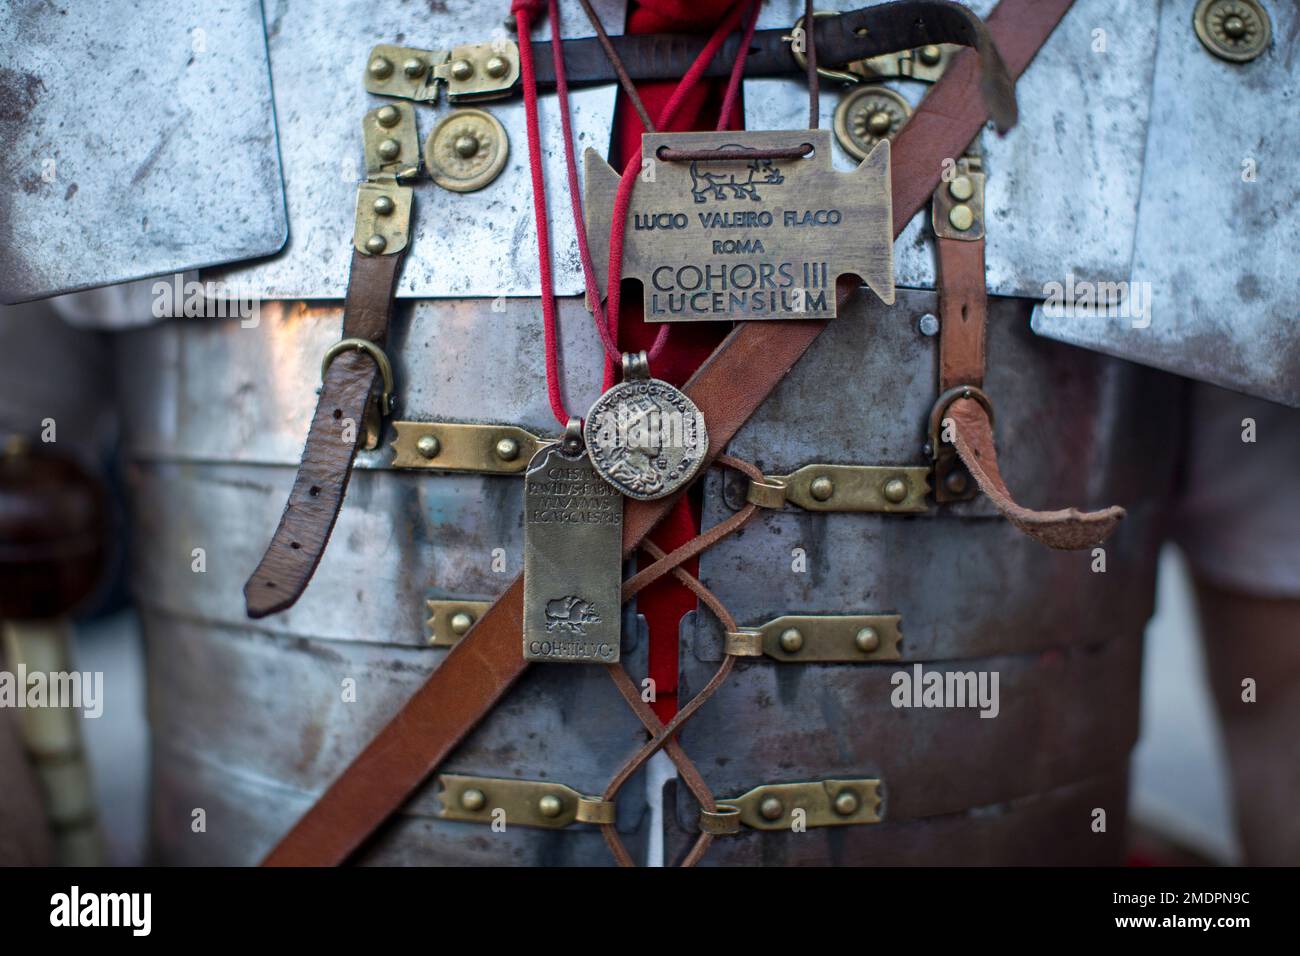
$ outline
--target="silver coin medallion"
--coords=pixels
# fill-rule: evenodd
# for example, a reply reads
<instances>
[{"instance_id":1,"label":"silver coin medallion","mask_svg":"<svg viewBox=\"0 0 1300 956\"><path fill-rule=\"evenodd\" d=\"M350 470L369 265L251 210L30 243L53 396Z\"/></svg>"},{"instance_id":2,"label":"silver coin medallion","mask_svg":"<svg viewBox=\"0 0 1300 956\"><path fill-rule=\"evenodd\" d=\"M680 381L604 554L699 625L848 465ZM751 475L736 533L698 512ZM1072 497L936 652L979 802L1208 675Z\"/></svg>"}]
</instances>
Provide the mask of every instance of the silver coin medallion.
<instances>
[{"instance_id":1,"label":"silver coin medallion","mask_svg":"<svg viewBox=\"0 0 1300 956\"><path fill-rule=\"evenodd\" d=\"M709 444L703 414L683 392L665 381L650 378L645 352L623 355L624 381L607 391L593 404L584 423L584 437L591 462L598 473L625 496L639 500L650 500L669 496L690 482L701 466Z\"/></svg>"}]
</instances>

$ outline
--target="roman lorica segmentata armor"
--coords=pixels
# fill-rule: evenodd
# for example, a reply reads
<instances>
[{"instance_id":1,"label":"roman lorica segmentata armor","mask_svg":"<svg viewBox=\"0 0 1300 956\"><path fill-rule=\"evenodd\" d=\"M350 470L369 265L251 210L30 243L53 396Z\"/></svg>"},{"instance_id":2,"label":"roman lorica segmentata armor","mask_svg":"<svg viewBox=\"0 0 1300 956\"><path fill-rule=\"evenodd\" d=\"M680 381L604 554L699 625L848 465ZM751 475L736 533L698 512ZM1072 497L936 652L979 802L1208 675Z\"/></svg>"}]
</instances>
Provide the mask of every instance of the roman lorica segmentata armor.
<instances>
[{"instance_id":1,"label":"roman lorica segmentata armor","mask_svg":"<svg viewBox=\"0 0 1300 956\"><path fill-rule=\"evenodd\" d=\"M1187 376L1300 405L1294 341L1276 339L1295 217L1268 215L1295 185L1258 186L1247 174L1295 153L1295 129L1260 125L1296 89L1298 67L1276 45L1294 33L1295 8L1266 0L863 2L722 4L711 22L647 30L617 2L516 3L504 28L478 3L311 3L237 3L210 23L197 68L227 78L228 116L251 146L218 170L215 145L235 133L197 130L190 171L142 157L127 171L168 199L137 246L118 228L77 273L39 242L5 274L6 299L23 299L174 270L152 291L177 307L114 337L133 510L133 586L148 644L156 848L164 862L561 865L1115 863L1122 857L1129 753L1137 737L1141 647L1176 469ZM624 443L618 415L686 432ZM626 385L606 436L588 411ZM35 215L48 190L17 191L13 211ZM37 121L14 118L22 148L37 148ZM9 29L36 44L35 13ZM203 213L182 211L173 176ZM206 840L190 826L195 808L206 811ZM185 241L155 241L186 221Z\"/></svg>"}]
</instances>

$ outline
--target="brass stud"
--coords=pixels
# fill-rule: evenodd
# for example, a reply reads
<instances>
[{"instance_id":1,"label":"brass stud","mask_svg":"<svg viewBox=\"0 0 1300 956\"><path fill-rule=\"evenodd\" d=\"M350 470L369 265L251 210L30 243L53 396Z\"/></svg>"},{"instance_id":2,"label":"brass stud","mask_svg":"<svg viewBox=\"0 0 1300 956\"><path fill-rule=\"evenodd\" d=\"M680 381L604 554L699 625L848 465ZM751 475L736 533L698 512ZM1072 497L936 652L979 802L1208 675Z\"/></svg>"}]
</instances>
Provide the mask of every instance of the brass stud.
<instances>
[{"instance_id":1,"label":"brass stud","mask_svg":"<svg viewBox=\"0 0 1300 956\"><path fill-rule=\"evenodd\" d=\"M955 468L945 476L945 487L950 494L957 495L964 494L968 486L968 479L966 471L961 468Z\"/></svg>"},{"instance_id":2,"label":"brass stud","mask_svg":"<svg viewBox=\"0 0 1300 956\"><path fill-rule=\"evenodd\" d=\"M505 461L513 461L518 457L520 450L519 442L513 438L507 437L499 440L495 446L495 452L498 457Z\"/></svg>"},{"instance_id":3,"label":"brass stud","mask_svg":"<svg viewBox=\"0 0 1300 956\"><path fill-rule=\"evenodd\" d=\"M833 802L833 807L836 813L842 816L850 816L858 810L859 806L859 800L855 793L847 789L841 791L835 798Z\"/></svg>"},{"instance_id":4,"label":"brass stud","mask_svg":"<svg viewBox=\"0 0 1300 956\"><path fill-rule=\"evenodd\" d=\"M458 636L462 636L473 626L475 619L473 615L462 611L453 615L450 621L451 630Z\"/></svg>"},{"instance_id":5,"label":"brass stud","mask_svg":"<svg viewBox=\"0 0 1300 956\"><path fill-rule=\"evenodd\" d=\"M418 453L426 459L432 459L438 455L441 447L439 439L433 435L425 435L418 439L416 446Z\"/></svg>"},{"instance_id":6,"label":"brass stud","mask_svg":"<svg viewBox=\"0 0 1300 956\"><path fill-rule=\"evenodd\" d=\"M467 59L458 59L452 63L450 70L453 78L458 81L465 81L469 79L473 76L474 70L473 64Z\"/></svg>"},{"instance_id":7,"label":"brass stud","mask_svg":"<svg viewBox=\"0 0 1300 956\"><path fill-rule=\"evenodd\" d=\"M871 113L868 118L866 124L868 131L874 136L879 137L883 136L889 132L892 126L893 121L891 116L885 110L878 110Z\"/></svg>"},{"instance_id":8,"label":"brass stud","mask_svg":"<svg viewBox=\"0 0 1300 956\"><path fill-rule=\"evenodd\" d=\"M415 79L423 75L426 68L426 64L422 59L416 58L410 58L403 65L403 71L408 78Z\"/></svg>"},{"instance_id":9,"label":"brass stud","mask_svg":"<svg viewBox=\"0 0 1300 956\"><path fill-rule=\"evenodd\" d=\"M953 228L959 231L965 231L970 229L974 222L974 215L970 207L964 204L958 204L951 208L948 217L949 221Z\"/></svg>"},{"instance_id":10,"label":"brass stud","mask_svg":"<svg viewBox=\"0 0 1300 956\"><path fill-rule=\"evenodd\" d=\"M1222 28L1225 34L1230 37L1236 39L1244 36L1247 31L1246 22L1239 16L1234 14L1227 17L1223 20Z\"/></svg>"},{"instance_id":11,"label":"brass stud","mask_svg":"<svg viewBox=\"0 0 1300 956\"><path fill-rule=\"evenodd\" d=\"M389 77L392 73L393 69L393 65L391 61L382 57L378 57L369 63L368 71L372 77L379 80L383 80Z\"/></svg>"},{"instance_id":12,"label":"brass stud","mask_svg":"<svg viewBox=\"0 0 1300 956\"><path fill-rule=\"evenodd\" d=\"M499 78L504 76L508 72L509 64L505 59L499 56L493 56L486 63L485 68L488 75L494 78Z\"/></svg>"},{"instance_id":13,"label":"brass stud","mask_svg":"<svg viewBox=\"0 0 1300 956\"><path fill-rule=\"evenodd\" d=\"M948 186L948 191L953 198L959 201L964 202L972 197L974 190L973 183L969 176L963 175L959 175L952 180Z\"/></svg>"},{"instance_id":14,"label":"brass stud","mask_svg":"<svg viewBox=\"0 0 1300 956\"><path fill-rule=\"evenodd\" d=\"M540 798L538 805L538 811L543 817L550 818L557 817L563 809L563 804L559 797L552 794L548 794Z\"/></svg>"},{"instance_id":15,"label":"brass stud","mask_svg":"<svg viewBox=\"0 0 1300 956\"><path fill-rule=\"evenodd\" d=\"M486 804L486 796L483 791L475 788L470 788L462 792L460 799L461 807L471 812L476 812L482 809Z\"/></svg>"},{"instance_id":16,"label":"brass stud","mask_svg":"<svg viewBox=\"0 0 1300 956\"><path fill-rule=\"evenodd\" d=\"M919 55L922 62L927 65L933 66L939 63L942 55L940 48L936 45L926 45L920 51Z\"/></svg>"},{"instance_id":17,"label":"brass stud","mask_svg":"<svg viewBox=\"0 0 1300 956\"><path fill-rule=\"evenodd\" d=\"M908 487L906 481L901 478L896 477L888 480L883 487L883 493L885 498L891 503L898 504L902 502L906 499L908 492Z\"/></svg>"},{"instance_id":18,"label":"brass stud","mask_svg":"<svg viewBox=\"0 0 1300 956\"><path fill-rule=\"evenodd\" d=\"M455 152L460 156L467 159L474 156L478 151L480 147L479 139L471 134L465 134L460 136L455 140L454 145Z\"/></svg>"},{"instance_id":19,"label":"brass stud","mask_svg":"<svg viewBox=\"0 0 1300 956\"><path fill-rule=\"evenodd\" d=\"M395 106L387 105L378 110L376 117L377 121L382 127L391 128L399 123L401 116L400 112Z\"/></svg>"},{"instance_id":20,"label":"brass stud","mask_svg":"<svg viewBox=\"0 0 1300 956\"><path fill-rule=\"evenodd\" d=\"M831 479L826 476L819 476L811 482L809 489L813 498L823 502L828 500L834 495L834 485Z\"/></svg>"},{"instance_id":21,"label":"brass stud","mask_svg":"<svg viewBox=\"0 0 1300 956\"><path fill-rule=\"evenodd\" d=\"M788 628L782 632L779 638L780 647L787 653L792 654L799 652L803 646L804 640L802 633L796 628Z\"/></svg>"},{"instance_id":22,"label":"brass stud","mask_svg":"<svg viewBox=\"0 0 1300 956\"><path fill-rule=\"evenodd\" d=\"M381 159L388 161L394 160L400 155L401 147L397 140L390 138L380 142L377 148L378 153Z\"/></svg>"},{"instance_id":23,"label":"brass stud","mask_svg":"<svg viewBox=\"0 0 1300 956\"><path fill-rule=\"evenodd\" d=\"M858 649L864 653L873 653L880 647L880 639L879 634L875 628L868 626L859 630L855 637L855 644Z\"/></svg>"},{"instance_id":24,"label":"brass stud","mask_svg":"<svg viewBox=\"0 0 1300 956\"><path fill-rule=\"evenodd\" d=\"M383 253L387 245L387 241L382 235L376 234L368 238L366 242L366 250L370 253L376 255Z\"/></svg>"},{"instance_id":25,"label":"brass stud","mask_svg":"<svg viewBox=\"0 0 1300 956\"><path fill-rule=\"evenodd\" d=\"M768 796L761 801L759 810L761 815L768 820L778 820L783 816L785 811L782 802L776 796Z\"/></svg>"},{"instance_id":26,"label":"brass stud","mask_svg":"<svg viewBox=\"0 0 1300 956\"><path fill-rule=\"evenodd\" d=\"M372 207L376 215L383 216L391 215L395 210L395 203L393 199L386 195L381 195L374 200Z\"/></svg>"}]
</instances>

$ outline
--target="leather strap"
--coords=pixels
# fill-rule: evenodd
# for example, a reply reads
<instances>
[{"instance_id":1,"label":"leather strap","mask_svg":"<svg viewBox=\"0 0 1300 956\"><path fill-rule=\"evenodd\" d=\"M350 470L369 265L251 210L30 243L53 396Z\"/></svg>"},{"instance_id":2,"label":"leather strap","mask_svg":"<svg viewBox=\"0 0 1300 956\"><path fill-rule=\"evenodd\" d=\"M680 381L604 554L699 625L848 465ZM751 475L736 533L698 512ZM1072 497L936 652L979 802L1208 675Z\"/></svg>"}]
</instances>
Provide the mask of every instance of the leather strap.
<instances>
[{"instance_id":1,"label":"leather strap","mask_svg":"<svg viewBox=\"0 0 1300 956\"><path fill-rule=\"evenodd\" d=\"M875 56L939 43L953 43L973 47L979 54L983 92L992 117L1001 130L1014 126L1016 115L1012 81L984 23L964 5L944 0L900 0L814 20L815 48L819 65L833 68ZM674 80L683 76L708 40L700 35L630 34L608 38L633 81ZM783 28L756 31L749 46L744 75L751 78L803 75L804 71L791 54L791 24ZM567 81L572 85L616 82L617 74L597 37L562 40ZM726 77L737 57L740 36L730 37L703 74L707 77ZM555 77L549 42L534 44L537 83L545 88L554 87Z\"/></svg>"},{"instance_id":2,"label":"leather strap","mask_svg":"<svg viewBox=\"0 0 1300 956\"><path fill-rule=\"evenodd\" d=\"M987 300L985 266L985 239L965 240L936 237L938 272L937 280L940 316L940 371L939 390L941 394L956 386L965 385L982 388L985 368L985 341L987 314Z\"/></svg>"},{"instance_id":3,"label":"leather strap","mask_svg":"<svg viewBox=\"0 0 1300 956\"><path fill-rule=\"evenodd\" d=\"M367 405L381 375L373 359L361 351L340 353L326 371L294 484L275 533L261 561L244 587L247 615L255 619L287 609L301 596L320 560L333 529L349 482ZM392 301L405 252L374 256L354 250L343 318L343 337L368 340L382 348L388 331Z\"/></svg>"},{"instance_id":4,"label":"leather strap","mask_svg":"<svg viewBox=\"0 0 1300 956\"><path fill-rule=\"evenodd\" d=\"M1016 503L1000 475L990 410L973 398L956 398L942 414L953 422L951 446L940 445L935 461L935 495L937 500L957 500L966 496L950 492L947 481L960 462L1002 514L1021 531L1052 548L1068 550L1091 549L1106 539L1126 513L1116 505L1094 512L1082 512L1074 508L1052 511L1034 511ZM986 361L985 343L987 315L984 239L962 240L938 237L936 241L939 280L940 336L940 395L962 386L982 388Z\"/></svg>"},{"instance_id":5,"label":"leather strap","mask_svg":"<svg viewBox=\"0 0 1300 956\"><path fill-rule=\"evenodd\" d=\"M411 795L513 684L528 666L520 653L518 636L522 628L522 581L517 579L445 658L430 677L269 854L263 865L340 865ZM765 321L739 324L684 387L709 423L708 461L712 461L826 326L821 321ZM961 53L898 136L893 149L894 235L898 235L940 183L944 157L958 157L987 119L973 51ZM987 23L1012 76L1018 78L1073 0L1002 0ZM647 502L627 501L624 525L625 554L630 552L671 508L674 497ZM857 293L850 283L840 283L840 297ZM907 136L919 116L922 120L915 135Z\"/></svg>"}]
</instances>

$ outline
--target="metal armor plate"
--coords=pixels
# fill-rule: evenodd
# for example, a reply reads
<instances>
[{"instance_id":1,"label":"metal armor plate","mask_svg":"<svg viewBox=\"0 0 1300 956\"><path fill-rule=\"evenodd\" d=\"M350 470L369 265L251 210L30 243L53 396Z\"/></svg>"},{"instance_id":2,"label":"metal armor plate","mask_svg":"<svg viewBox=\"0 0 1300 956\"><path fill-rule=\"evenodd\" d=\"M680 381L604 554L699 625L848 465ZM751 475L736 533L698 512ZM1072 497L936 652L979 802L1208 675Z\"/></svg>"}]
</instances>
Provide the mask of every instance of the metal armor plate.
<instances>
[{"instance_id":1,"label":"metal armor plate","mask_svg":"<svg viewBox=\"0 0 1300 956\"><path fill-rule=\"evenodd\" d=\"M0 301L12 302L272 254L285 244L287 225L261 2L251 0L216 5L198 0L80 0L62 7L5 0L0 5L0 136L6 152L0 167Z\"/></svg>"}]
</instances>

